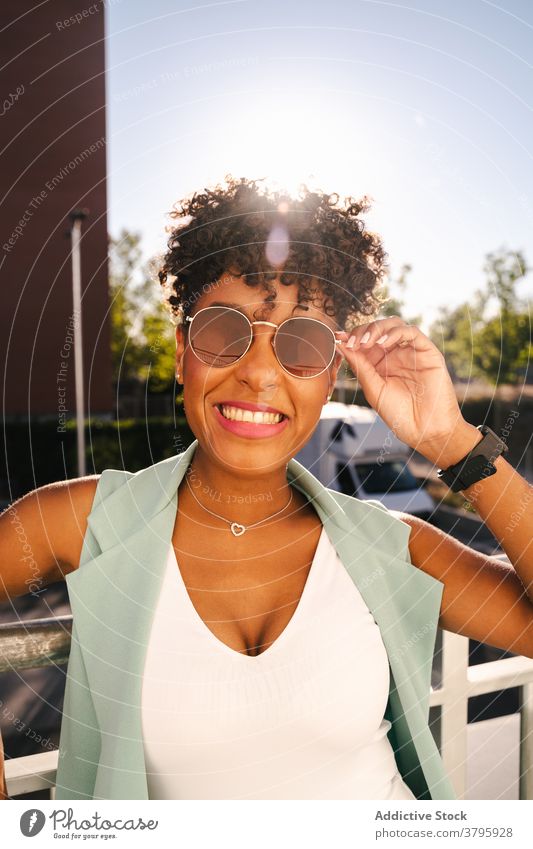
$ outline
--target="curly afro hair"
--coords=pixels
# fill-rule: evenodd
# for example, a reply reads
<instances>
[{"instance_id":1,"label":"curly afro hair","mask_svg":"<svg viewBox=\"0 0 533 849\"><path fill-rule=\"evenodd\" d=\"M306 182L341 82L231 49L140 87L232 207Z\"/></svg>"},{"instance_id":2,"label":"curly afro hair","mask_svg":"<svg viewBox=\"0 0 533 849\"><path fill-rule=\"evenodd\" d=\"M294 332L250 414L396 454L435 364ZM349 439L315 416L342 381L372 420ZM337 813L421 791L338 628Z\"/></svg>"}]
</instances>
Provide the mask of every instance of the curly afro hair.
<instances>
[{"instance_id":1,"label":"curly afro hair","mask_svg":"<svg viewBox=\"0 0 533 849\"><path fill-rule=\"evenodd\" d=\"M303 305L316 297L318 282L322 308L326 314L334 317L338 328L348 331L375 314L386 299L377 289L386 270L386 256L378 236L366 231L360 213L368 210L370 205L366 196L359 200L345 198L344 205L339 205L339 195L311 191L304 185L300 187L298 199L276 191L259 191L256 180L238 179L226 174L226 183L193 195L175 205L169 215L180 222L170 229L166 253L161 257L157 275L163 288L164 302L175 324L181 323L202 294L228 271L243 279L247 286L262 285L270 294L265 300L265 307L274 306L275 290L269 281L279 276L280 284L289 285L298 282L298 304ZM269 239L276 233L277 254L268 250Z\"/></svg>"}]
</instances>

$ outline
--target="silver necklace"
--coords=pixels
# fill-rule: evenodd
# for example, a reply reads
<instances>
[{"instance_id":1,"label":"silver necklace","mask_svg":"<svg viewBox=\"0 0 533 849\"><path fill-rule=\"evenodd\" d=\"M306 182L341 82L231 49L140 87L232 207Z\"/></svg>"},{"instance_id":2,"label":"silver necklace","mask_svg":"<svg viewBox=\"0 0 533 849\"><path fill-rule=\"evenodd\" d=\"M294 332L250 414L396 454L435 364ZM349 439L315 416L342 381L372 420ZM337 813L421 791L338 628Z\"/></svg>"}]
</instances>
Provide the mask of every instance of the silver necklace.
<instances>
[{"instance_id":1,"label":"silver necklace","mask_svg":"<svg viewBox=\"0 0 533 849\"><path fill-rule=\"evenodd\" d=\"M252 528L272 518L280 513L288 507L292 501L293 496L293 492L291 488L289 501L282 509L260 521L247 526L237 522L228 520L224 517L217 514L210 510L201 503L196 496L189 482L187 474L186 477L186 482L189 489L194 498L202 508L212 515L226 522L230 525L230 529L234 536L241 536L247 529Z\"/></svg>"}]
</instances>

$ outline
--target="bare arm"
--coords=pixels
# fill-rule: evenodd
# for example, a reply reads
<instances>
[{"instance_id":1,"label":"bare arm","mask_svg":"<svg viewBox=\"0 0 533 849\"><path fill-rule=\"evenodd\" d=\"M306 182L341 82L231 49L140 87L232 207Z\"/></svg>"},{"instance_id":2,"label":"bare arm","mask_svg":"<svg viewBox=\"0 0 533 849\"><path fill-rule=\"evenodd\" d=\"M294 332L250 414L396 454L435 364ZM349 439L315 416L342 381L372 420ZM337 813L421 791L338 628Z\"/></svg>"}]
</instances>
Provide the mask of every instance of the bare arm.
<instances>
[{"instance_id":1,"label":"bare arm","mask_svg":"<svg viewBox=\"0 0 533 849\"><path fill-rule=\"evenodd\" d=\"M4 754L2 736L0 730L0 800L4 800L8 799L7 787L5 779L4 766Z\"/></svg>"},{"instance_id":2,"label":"bare arm","mask_svg":"<svg viewBox=\"0 0 533 849\"><path fill-rule=\"evenodd\" d=\"M78 567L89 514L91 509L99 475L58 482L34 490L13 503L0 516L0 602L28 593L59 580ZM5 779L3 743L0 732L0 800L8 799Z\"/></svg>"},{"instance_id":3,"label":"bare arm","mask_svg":"<svg viewBox=\"0 0 533 849\"><path fill-rule=\"evenodd\" d=\"M529 657L533 657L533 606L526 592L524 584L516 569L496 558L480 553L417 517L395 511L391 511L412 528L409 543L411 562L417 567L441 581L444 585L439 622L439 627L477 640L483 643Z\"/></svg>"},{"instance_id":4,"label":"bare arm","mask_svg":"<svg viewBox=\"0 0 533 849\"><path fill-rule=\"evenodd\" d=\"M533 487L500 455L495 460L496 473L466 488L463 493L503 547L512 565L504 564L497 558L481 554L421 520L405 514L396 514L413 528L408 544L413 564L445 583L439 627L467 636L496 647L533 658ZM423 452L426 457L442 468L457 462L481 440L481 434L471 425L463 421L454 436L445 443Z\"/></svg>"},{"instance_id":5,"label":"bare arm","mask_svg":"<svg viewBox=\"0 0 533 849\"><path fill-rule=\"evenodd\" d=\"M533 608L533 485L527 482L501 455L494 460L496 473L479 481L462 491L466 500L471 504L503 548L520 580ZM425 450L423 454L441 469L457 462L481 440L481 435L475 427L463 421L456 431L445 444L431 450Z\"/></svg>"},{"instance_id":6,"label":"bare arm","mask_svg":"<svg viewBox=\"0 0 533 849\"><path fill-rule=\"evenodd\" d=\"M87 524L87 517L91 509L99 475L53 483L39 488L14 501L0 516L0 601L38 590L48 584L59 580L78 567Z\"/></svg>"}]
</instances>

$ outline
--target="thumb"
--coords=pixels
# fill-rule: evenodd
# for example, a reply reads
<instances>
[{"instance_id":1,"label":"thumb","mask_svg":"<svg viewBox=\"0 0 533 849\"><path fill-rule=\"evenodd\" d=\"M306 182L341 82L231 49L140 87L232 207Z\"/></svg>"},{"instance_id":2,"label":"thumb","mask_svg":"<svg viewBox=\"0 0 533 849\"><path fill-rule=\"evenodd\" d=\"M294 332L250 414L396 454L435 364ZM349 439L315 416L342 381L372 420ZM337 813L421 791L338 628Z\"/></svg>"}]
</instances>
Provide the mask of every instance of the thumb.
<instances>
[{"instance_id":1,"label":"thumb","mask_svg":"<svg viewBox=\"0 0 533 849\"><path fill-rule=\"evenodd\" d=\"M384 386L385 382L373 365L368 359L363 351L348 349L343 341L339 347L340 347L348 363L359 383L369 404L379 413L377 407L380 396Z\"/></svg>"}]
</instances>

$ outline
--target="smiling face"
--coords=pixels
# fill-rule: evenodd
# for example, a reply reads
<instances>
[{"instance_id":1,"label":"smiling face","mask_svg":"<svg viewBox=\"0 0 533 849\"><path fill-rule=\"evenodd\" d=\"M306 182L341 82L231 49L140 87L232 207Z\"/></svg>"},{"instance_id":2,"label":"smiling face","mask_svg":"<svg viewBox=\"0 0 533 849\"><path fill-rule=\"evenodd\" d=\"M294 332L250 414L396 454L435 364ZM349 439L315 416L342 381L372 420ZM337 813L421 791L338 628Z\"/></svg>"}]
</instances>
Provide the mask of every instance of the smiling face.
<instances>
[{"instance_id":1,"label":"smiling face","mask_svg":"<svg viewBox=\"0 0 533 849\"><path fill-rule=\"evenodd\" d=\"M272 344L275 328L268 325L253 325L253 343L244 356L233 364L218 369L199 360L187 342L187 332L181 324L176 331L177 346L176 361L184 388L184 405L188 423L202 449L214 463L239 474L265 474L284 467L308 440L318 421L322 408L334 386L342 355L337 351L329 368L316 377L305 379L289 375L278 362ZM239 307L251 321L264 320L277 324L297 316L318 319L333 330L337 329L335 320L322 310L322 298L297 306L298 284L282 285L277 279L271 283L277 294L273 305L265 303L265 292L262 287L250 288L242 279L227 273L196 302L191 317L203 308L222 303ZM262 405L281 412L286 418L279 424L235 424L225 419L218 406L222 403Z\"/></svg>"}]
</instances>

